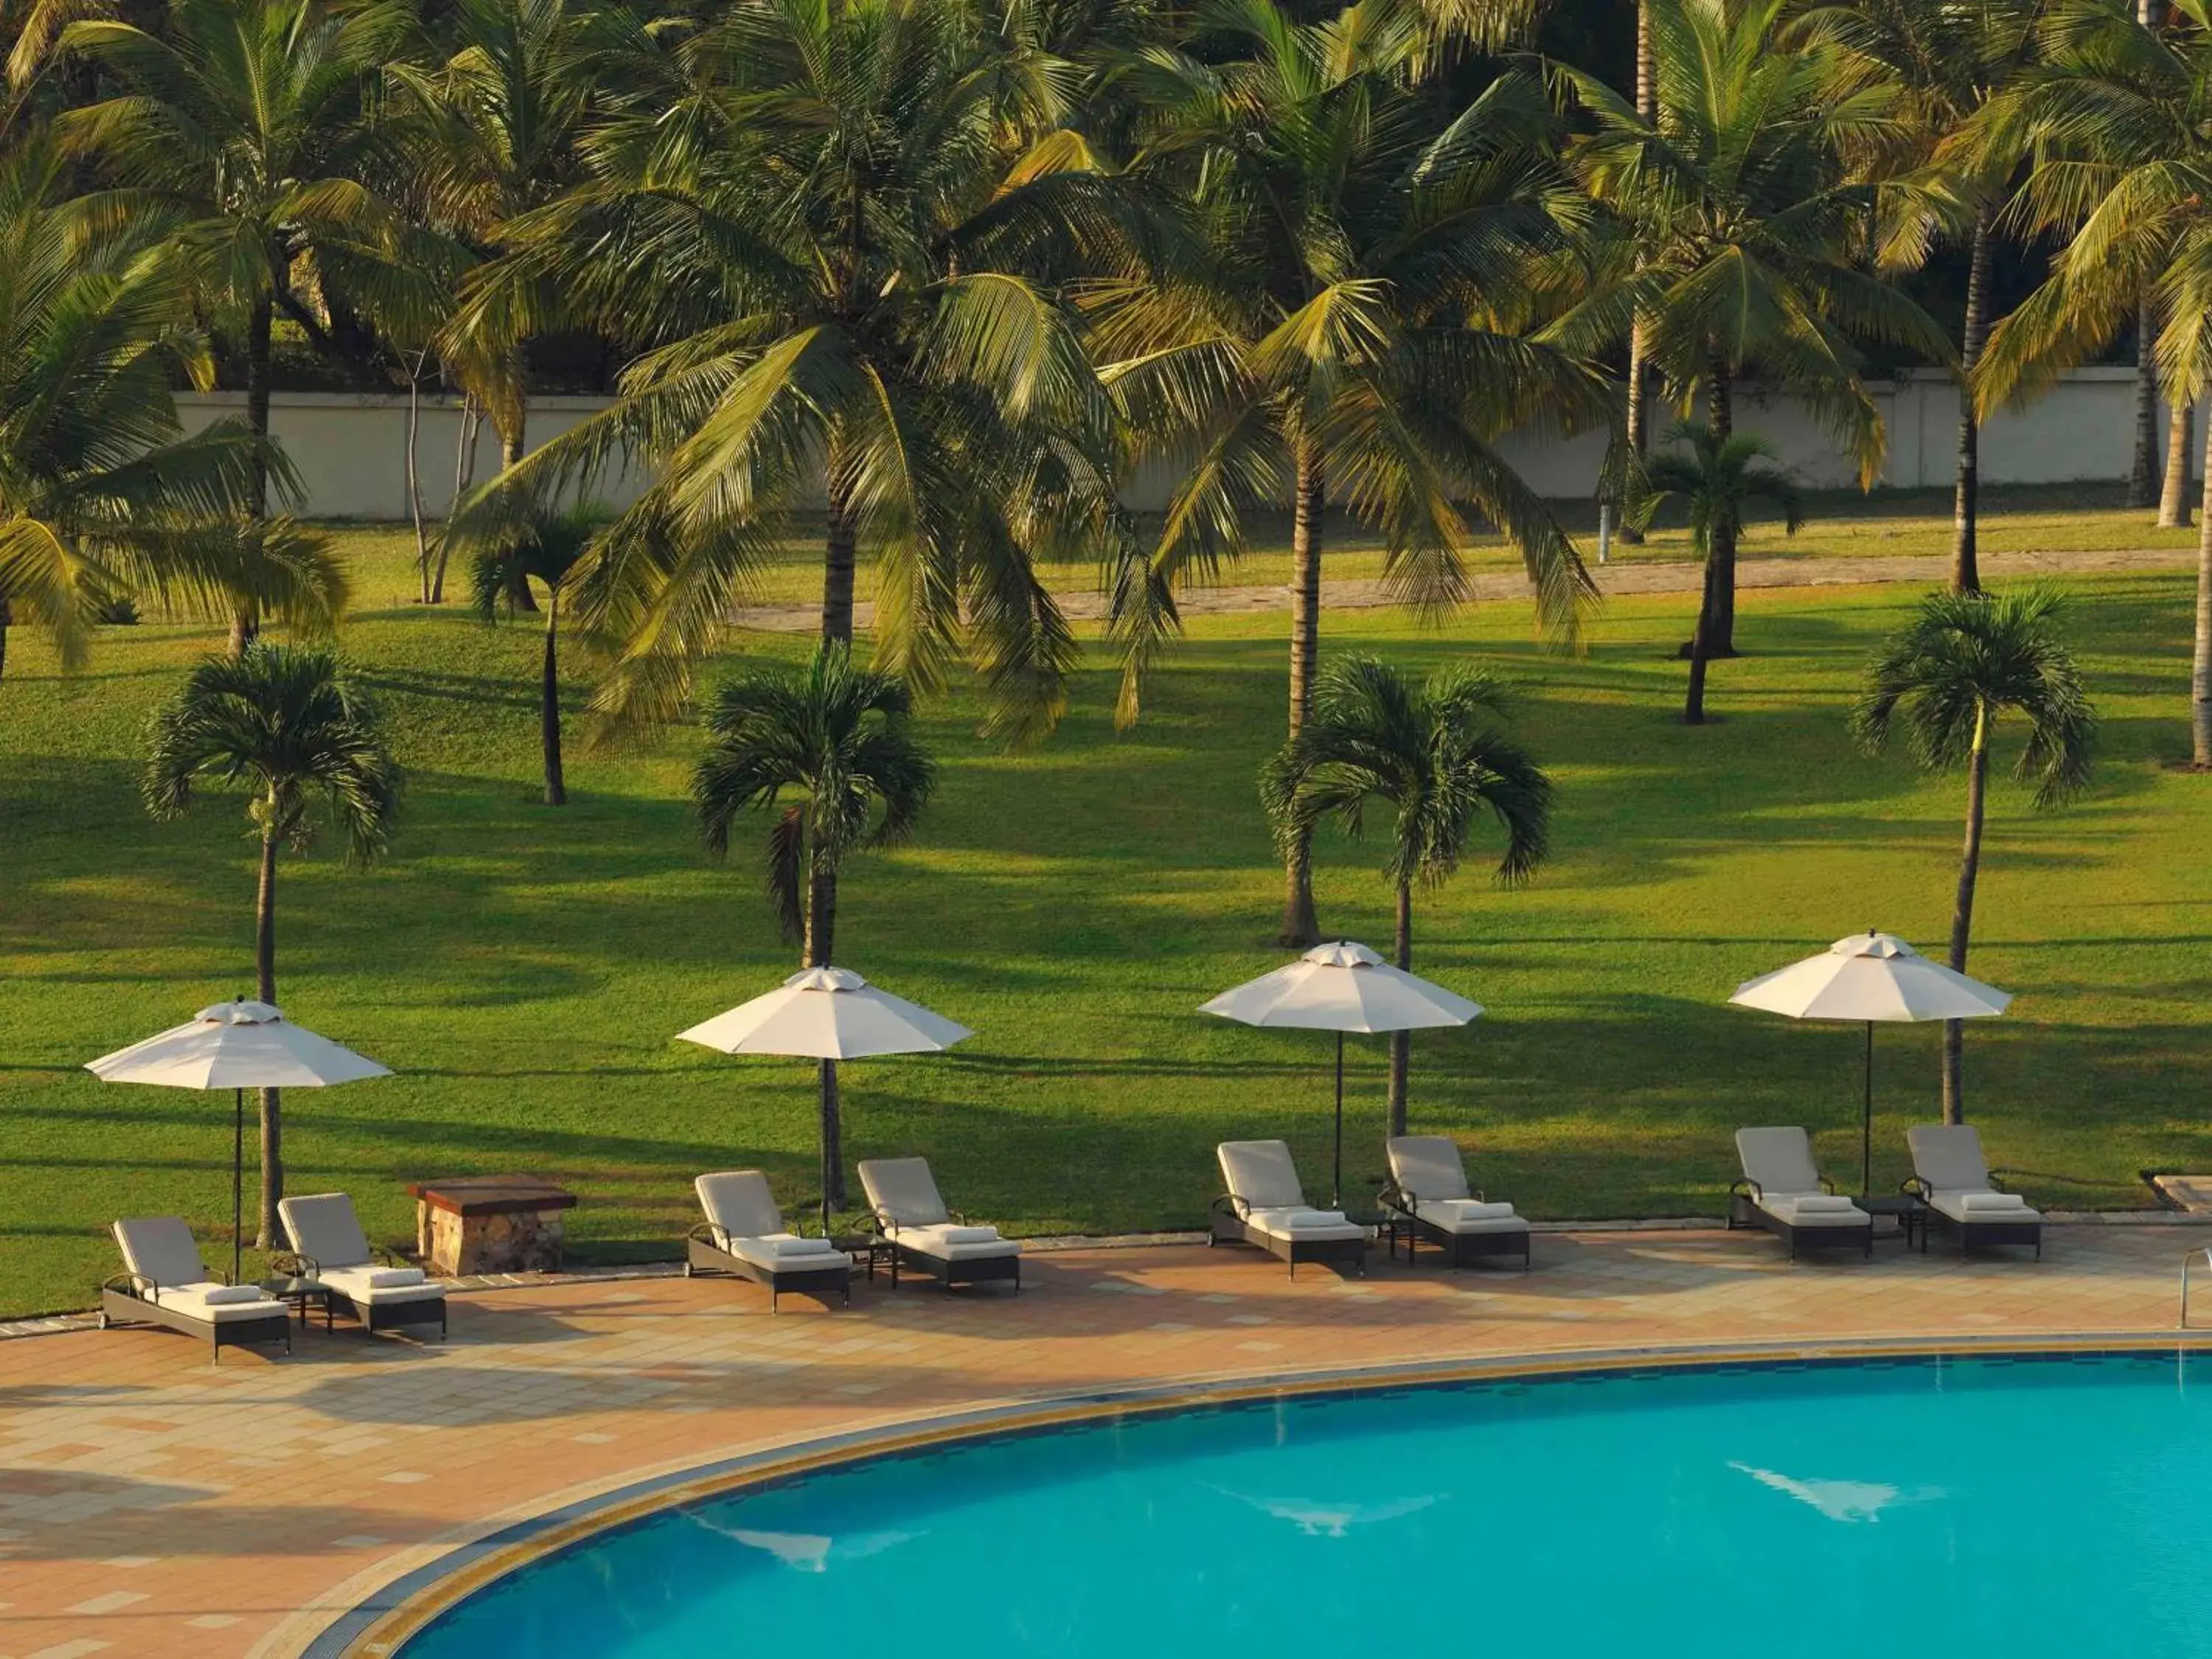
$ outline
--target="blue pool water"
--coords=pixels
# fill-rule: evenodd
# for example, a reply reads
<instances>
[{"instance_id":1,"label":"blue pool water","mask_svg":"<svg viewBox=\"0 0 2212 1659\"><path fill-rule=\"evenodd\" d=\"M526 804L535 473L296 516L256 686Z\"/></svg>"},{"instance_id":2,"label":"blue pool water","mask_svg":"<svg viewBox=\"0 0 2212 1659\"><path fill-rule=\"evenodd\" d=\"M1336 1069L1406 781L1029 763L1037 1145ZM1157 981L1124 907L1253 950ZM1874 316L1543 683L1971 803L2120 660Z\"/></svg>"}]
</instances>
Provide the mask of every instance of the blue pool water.
<instances>
[{"instance_id":1,"label":"blue pool water","mask_svg":"<svg viewBox=\"0 0 2212 1659\"><path fill-rule=\"evenodd\" d=\"M1169 1654L1288 1659L1373 1651L1411 1654L1776 1656L1880 1650L2039 1656L2212 1652L2212 1363L2154 1358L1938 1360L1666 1373L1396 1391L1133 1419L866 1463L648 1518L500 1581L409 1643L405 1659L477 1659L492 1651L599 1659L790 1659L797 1654L898 1655L901 1659L1163 1659Z\"/></svg>"}]
</instances>

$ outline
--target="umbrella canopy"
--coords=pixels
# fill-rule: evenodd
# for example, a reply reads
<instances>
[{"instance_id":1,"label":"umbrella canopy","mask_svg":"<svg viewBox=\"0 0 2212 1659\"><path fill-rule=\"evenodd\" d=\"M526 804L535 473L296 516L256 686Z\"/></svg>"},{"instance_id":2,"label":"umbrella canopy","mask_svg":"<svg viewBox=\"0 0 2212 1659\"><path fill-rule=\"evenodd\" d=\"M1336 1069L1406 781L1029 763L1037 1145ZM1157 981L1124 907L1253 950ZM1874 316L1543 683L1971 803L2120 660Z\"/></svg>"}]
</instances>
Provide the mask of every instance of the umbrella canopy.
<instances>
[{"instance_id":1,"label":"umbrella canopy","mask_svg":"<svg viewBox=\"0 0 2212 1659\"><path fill-rule=\"evenodd\" d=\"M1485 1012L1480 1005L1392 966L1368 946L1348 940L1323 944L1305 952L1298 961L1222 994L1202 1005L1200 1011L1257 1026L1375 1033L1465 1024Z\"/></svg>"},{"instance_id":2,"label":"umbrella canopy","mask_svg":"<svg viewBox=\"0 0 2212 1659\"><path fill-rule=\"evenodd\" d=\"M242 1000L204 1008L193 1019L88 1063L86 1068L104 1080L199 1090L319 1087L392 1074L386 1066L286 1020L278 1009L266 1003Z\"/></svg>"},{"instance_id":3,"label":"umbrella canopy","mask_svg":"<svg viewBox=\"0 0 2212 1659\"><path fill-rule=\"evenodd\" d=\"M781 987L679 1033L678 1038L727 1053L793 1056L830 1060L942 1050L973 1035L972 1031L923 1007L870 985L859 973L835 967L806 969L788 977Z\"/></svg>"},{"instance_id":4,"label":"umbrella canopy","mask_svg":"<svg viewBox=\"0 0 2212 1659\"><path fill-rule=\"evenodd\" d=\"M104 1081L207 1091L234 1090L234 1281L240 1273L242 1239L243 1092L246 1089L320 1087L392 1074L386 1066L286 1020L278 1008L263 1002L241 999L204 1008L192 1019L90 1062L85 1067Z\"/></svg>"},{"instance_id":5,"label":"umbrella canopy","mask_svg":"<svg viewBox=\"0 0 2212 1659\"><path fill-rule=\"evenodd\" d=\"M1341 1200L1344 1035L1464 1025L1484 1012L1481 1006L1389 964L1373 949L1345 939L1316 946L1291 964L1227 991L1200 1006L1200 1012L1261 1027L1330 1030L1337 1034L1332 1206Z\"/></svg>"},{"instance_id":6,"label":"umbrella canopy","mask_svg":"<svg viewBox=\"0 0 2212 1659\"><path fill-rule=\"evenodd\" d=\"M1916 1022L1993 1017L2003 1013L2012 997L1921 955L1895 935L1870 931L1836 941L1823 952L1739 985L1730 1003L1800 1018L1860 1022Z\"/></svg>"},{"instance_id":7,"label":"umbrella canopy","mask_svg":"<svg viewBox=\"0 0 2212 1659\"><path fill-rule=\"evenodd\" d=\"M1729 1002L1795 1018L1862 1023L1865 1025L1862 1194L1871 1192L1871 1146L1873 1029L1875 1023L1911 1023L1996 1017L2005 1012L2012 996L1923 956L1898 936L1870 930L1835 941L1826 951L1739 985Z\"/></svg>"},{"instance_id":8,"label":"umbrella canopy","mask_svg":"<svg viewBox=\"0 0 2212 1659\"><path fill-rule=\"evenodd\" d=\"M825 1237L829 1232L835 1170L830 1140L835 1065L839 1060L879 1055L942 1051L973 1035L971 1030L869 984L859 973L836 967L816 967L793 974L777 988L679 1033L678 1038L727 1053L811 1058L818 1060L823 1115L821 1219Z\"/></svg>"}]
</instances>

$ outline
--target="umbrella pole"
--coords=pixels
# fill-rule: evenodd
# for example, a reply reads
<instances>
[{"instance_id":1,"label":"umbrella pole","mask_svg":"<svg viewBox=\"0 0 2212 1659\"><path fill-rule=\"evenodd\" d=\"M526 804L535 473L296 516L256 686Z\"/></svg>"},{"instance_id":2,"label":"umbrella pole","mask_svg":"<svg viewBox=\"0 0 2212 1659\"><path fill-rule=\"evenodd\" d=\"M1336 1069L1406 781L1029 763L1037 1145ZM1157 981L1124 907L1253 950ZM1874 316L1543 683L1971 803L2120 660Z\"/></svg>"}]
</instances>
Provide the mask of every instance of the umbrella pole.
<instances>
[{"instance_id":1,"label":"umbrella pole","mask_svg":"<svg viewBox=\"0 0 2212 1659\"><path fill-rule=\"evenodd\" d=\"M241 1267L243 1125L243 1090L234 1090L234 1129L233 1186L233 1260L232 1283L238 1283Z\"/></svg>"},{"instance_id":2,"label":"umbrella pole","mask_svg":"<svg viewBox=\"0 0 2212 1659\"><path fill-rule=\"evenodd\" d=\"M1870 1020L1865 1023L1863 1099L1863 1194L1871 1197L1871 1128L1875 1024Z\"/></svg>"},{"instance_id":3,"label":"umbrella pole","mask_svg":"<svg viewBox=\"0 0 2212 1659\"><path fill-rule=\"evenodd\" d=\"M1344 1034L1340 1031L1337 1035L1334 1072L1334 1124L1331 1208L1340 1206L1344 1075Z\"/></svg>"},{"instance_id":4,"label":"umbrella pole","mask_svg":"<svg viewBox=\"0 0 2212 1659\"><path fill-rule=\"evenodd\" d=\"M830 1234L832 1170L830 1167L828 1133L828 1111L833 1085L835 1060L824 1058L819 1063L818 1073L819 1087L817 1136L820 1148L821 1209L822 1233L825 1240Z\"/></svg>"}]
</instances>

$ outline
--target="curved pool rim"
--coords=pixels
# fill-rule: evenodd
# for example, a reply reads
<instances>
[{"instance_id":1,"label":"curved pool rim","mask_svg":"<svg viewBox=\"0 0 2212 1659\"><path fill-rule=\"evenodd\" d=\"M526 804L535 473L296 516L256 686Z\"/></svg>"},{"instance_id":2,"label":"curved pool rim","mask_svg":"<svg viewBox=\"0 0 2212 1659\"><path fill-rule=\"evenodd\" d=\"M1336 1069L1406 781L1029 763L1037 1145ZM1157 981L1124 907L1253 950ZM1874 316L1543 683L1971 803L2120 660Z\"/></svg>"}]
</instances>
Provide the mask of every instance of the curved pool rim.
<instances>
[{"instance_id":1,"label":"curved pool rim","mask_svg":"<svg viewBox=\"0 0 2212 1659\"><path fill-rule=\"evenodd\" d=\"M817 1473L954 1446L1006 1439L1107 1419L1169 1415L1263 1400L1291 1401L1500 1381L1570 1381L1581 1376L1729 1369L1844 1367L1889 1358L2147 1358L2212 1352L2212 1329L1976 1336L1959 1334L1559 1351L1288 1371L1237 1373L964 1407L813 1437L638 1480L507 1522L390 1582L341 1613L301 1650L302 1659L404 1659L406 1644L450 1609L533 1564L672 1509Z\"/></svg>"}]
</instances>

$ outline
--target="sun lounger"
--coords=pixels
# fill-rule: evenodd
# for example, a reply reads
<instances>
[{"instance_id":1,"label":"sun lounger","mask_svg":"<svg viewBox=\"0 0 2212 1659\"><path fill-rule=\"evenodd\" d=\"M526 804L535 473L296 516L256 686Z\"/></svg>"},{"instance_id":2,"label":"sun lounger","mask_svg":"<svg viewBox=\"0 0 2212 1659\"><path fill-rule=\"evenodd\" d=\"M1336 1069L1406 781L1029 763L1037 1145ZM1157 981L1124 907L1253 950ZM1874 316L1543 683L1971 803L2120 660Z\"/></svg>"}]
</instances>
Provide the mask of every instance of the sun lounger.
<instances>
[{"instance_id":1,"label":"sun lounger","mask_svg":"<svg viewBox=\"0 0 2212 1659\"><path fill-rule=\"evenodd\" d=\"M1350 1222L1340 1210L1316 1210L1307 1205L1287 1145L1281 1140L1221 1142L1216 1152L1227 1191L1212 1206L1210 1243L1243 1243L1267 1251L1287 1262L1291 1278L1301 1262L1326 1262L1364 1274L1368 1235L1366 1228Z\"/></svg>"},{"instance_id":2,"label":"sun lounger","mask_svg":"<svg viewBox=\"0 0 2212 1659\"><path fill-rule=\"evenodd\" d=\"M1962 1250L1992 1246L2033 1245L2040 1260L2045 1218L2017 1194L2004 1191L2000 1178L1987 1164L1976 1128L1969 1125L1929 1125L1909 1127L1906 1135L1917 1174L1906 1187L1923 1205L1926 1219L1957 1233ZM1926 1248L1926 1229L1923 1225L1922 1245Z\"/></svg>"},{"instance_id":3,"label":"sun lounger","mask_svg":"<svg viewBox=\"0 0 2212 1659\"><path fill-rule=\"evenodd\" d=\"M1391 1178L1378 1197L1382 1208L1397 1215L1408 1231L1408 1261L1412 1261L1416 1241L1425 1240L1446 1251L1455 1269L1489 1258L1518 1256L1525 1271L1530 1260L1530 1227L1509 1202L1490 1202L1469 1188L1459 1146L1449 1137L1403 1136L1390 1138L1386 1145Z\"/></svg>"},{"instance_id":4,"label":"sun lounger","mask_svg":"<svg viewBox=\"0 0 2212 1659\"><path fill-rule=\"evenodd\" d=\"M1788 1243L1793 1261L1802 1249L1850 1246L1872 1255L1873 1217L1849 1199L1834 1194L1832 1185L1818 1174L1807 1132L1801 1127L1743 1127L1735 1136L1744 1176L1731 1186L1728 1226L1757 1225L1778 1235Z\"/></svg>"},{"instance_id":5,"label":"sun lounger","mask_svg":"<svg viewBox=\"0 0 2212 1659\"><path fill-rule=\"evenodd\" d=\"M279 1212L294 1248L293 1266L300 1276L313 1279L325 1293L326 1326L339 1314L356 1319L368 1334L436 1324L442 1337L448 1328L445 1285L427 1279L422 1269L401 1263L389 1252L371 1246L359 1224L348 1194L335 1193L282 1199Z\"/></svg>"},{"instance_id":6,"label":"sun lounger","mask_svg":"<svg viewBox=\"0 0 2212 1659\"><path fill-rule=\"evenodd\" d=\"M950 1288L963 1284L1006 1282L1019 1291L1021 1244L1002 1237L994 1226L972 1224L945 1205L925 1158L863 1160L858 1170L877 1228L893 1247L891 1285L897 1287L902 1269L922 1274Z\"/></svg>"},{"instance_id":7,"label":"sun lounger","mask_svg":"<svg viewBox=\"0 0 2212 1659\"><path fill-rule=\"evenodd\" d=\"M826 1297L836 1294L849 1307L852 1258L823 1237L803 1237L787 1231L765 1175L755 1170L703 1174L695 1180L695 1188L705 1218L687 1235L686 1276L726 1273L745 1278L770 1290L772 1313L783 1291L792 1291Z\"/></svg>"},{"instance_id":8,"label":"sun lounger","mask_svg":"<svg viewBox=\"0 0 2212 1659\"><path fill-rule=\"evenodd\" d=\"M180 1218L161 1217L117 1220L112 1230L127 1270L102 1284L100 1326L149 1322L209 1340L215 1359L224 1347L282 1341L288 1353L292 1344L288 1306L252 1285L231 1285L205 1267L187 1224Z\"/></svg>"}]
</instances>

